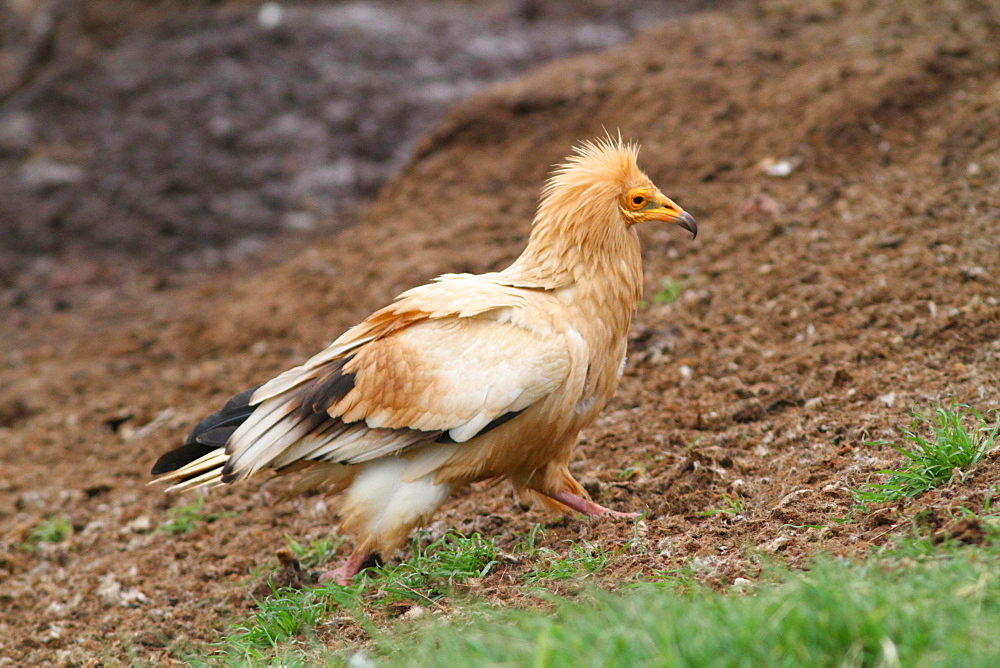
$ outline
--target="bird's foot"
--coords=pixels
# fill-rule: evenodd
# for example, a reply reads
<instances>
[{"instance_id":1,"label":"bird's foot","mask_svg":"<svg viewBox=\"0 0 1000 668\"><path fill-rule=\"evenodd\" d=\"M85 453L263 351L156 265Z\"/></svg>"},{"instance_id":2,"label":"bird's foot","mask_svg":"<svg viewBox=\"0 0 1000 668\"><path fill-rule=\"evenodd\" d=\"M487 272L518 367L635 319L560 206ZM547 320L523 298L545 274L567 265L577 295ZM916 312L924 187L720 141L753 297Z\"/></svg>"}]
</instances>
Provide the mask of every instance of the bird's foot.
<instances>
[{"instance_id":1,"label":"bird's foot","mask_svg":"<svg viewBox=\"0 0 1000 668\"><path fill-rule=\"evenodd\" d=\"M641 517L642 513L633 512L629 513L616 511L574 494L567 492L548 493L537 490L541 493L581 513L591 516L597 516L610 515L616 517L633 519Z\"/></svg>"},{"instance_id":2,"label":"bird's foot","mask_svg":"<svg viewBox=\"0 0 1000 668\"><path fill-rule=\"evenodd\" d=\"M319 575L319 583L335 582L333 583L343 586L349 586L353 577L359 572L369 556L365 553L353 552L344 563L335 569L325 571Z\"/></svg>"}]
</instances>

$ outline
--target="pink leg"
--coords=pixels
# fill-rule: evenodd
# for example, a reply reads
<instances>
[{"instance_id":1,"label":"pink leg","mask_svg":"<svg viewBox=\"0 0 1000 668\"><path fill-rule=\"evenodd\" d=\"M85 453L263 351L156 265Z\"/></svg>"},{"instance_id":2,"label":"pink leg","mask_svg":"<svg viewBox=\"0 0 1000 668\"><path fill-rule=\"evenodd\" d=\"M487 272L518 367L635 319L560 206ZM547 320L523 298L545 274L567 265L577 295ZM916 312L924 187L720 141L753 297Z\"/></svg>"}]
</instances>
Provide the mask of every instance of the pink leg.
<instances>
[{"instance_id":1,"label":"pink leg","mask_svg":"<svg viewBox=\"0 0 1000 668\"><path fill-rule=\"evenodd\" d=\"M591 516L601 516L607 514L617 517L628 518L639 518L643 513L625 513L616 511L569 492L559 492L551 494L539 490L535 490L581 513Z\"/></svg>"},{"instance_id":2,"label":"pink leg","mask_svg":"<svg viewBox=\"0 0 1000 668\"><path fill-rule=\"evenodd\" d=\"M354 551L345 562L335 569L326 571L320 575L319 582L324 583L332 581L339 585L346 586L350 585L352 579L359 571L362 566L370 555L369 553Z\"/></svg>"}]
</instances>

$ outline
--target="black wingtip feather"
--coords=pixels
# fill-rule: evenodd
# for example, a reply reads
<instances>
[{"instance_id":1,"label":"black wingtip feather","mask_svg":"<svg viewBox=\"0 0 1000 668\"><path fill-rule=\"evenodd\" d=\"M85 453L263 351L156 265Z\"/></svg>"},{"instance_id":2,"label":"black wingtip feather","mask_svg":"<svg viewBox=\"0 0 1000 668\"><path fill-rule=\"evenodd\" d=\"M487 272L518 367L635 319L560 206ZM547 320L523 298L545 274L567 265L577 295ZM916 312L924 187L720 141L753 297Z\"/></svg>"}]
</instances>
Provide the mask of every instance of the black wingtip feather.
<instances>
[{"instance_id":1,"label":"black wingtip feather","mask_svg":"<svg viewBox=\"0 0 1000 668\"><path fill-rule=\"evenodd\" d=\"M256 407L249 404L251 396L262 385L258 385L242 392L229 399L221 410L208 416L196 425L183 445L162 455L156 462L151 471L151 475L159 475L179 469L219 448L224 447L229 438L236 430L254 411Z\"/></svg>"},{"instance_id":2,"label":"black wingtip feather","mask_svg":"<svg viewBox=\"0 0 1000 668\"><path fill-rule=\"evenodd\" d=\"M159 475L176 470L193 461L194 461L216 449L216 446L209 446L198 443L186 443L186 444L168 452L158 458L151 470L151 475Z\"/></svg>"},{"instance_id":3,"label":"black wingtip feather","mask_svg":"<svg viewBox=\"0 0 1000 668\"><path fill-rule=\"evenodd\" d=\"M345 397L355 387L355 373L343 371L343 367L351 360L352 356L348 356L334 363L325 375L314 382L307 395L302 402L302 408L317 413L324 413L333 405Z\"/></svg>"},{"instance_id":4,"label":"black wingtip feather","mask_svg":"<svg viewBox=\"0 0 1000 668\"><path fill-rule=\"evenodd\" d=\"M239 422L233 425L224 425L210 428L209 430L198 434L193 440L198 443L213 448L221 448L225 446L231 436L246 418L244 416Z\"/></svg>"}]
</instances>

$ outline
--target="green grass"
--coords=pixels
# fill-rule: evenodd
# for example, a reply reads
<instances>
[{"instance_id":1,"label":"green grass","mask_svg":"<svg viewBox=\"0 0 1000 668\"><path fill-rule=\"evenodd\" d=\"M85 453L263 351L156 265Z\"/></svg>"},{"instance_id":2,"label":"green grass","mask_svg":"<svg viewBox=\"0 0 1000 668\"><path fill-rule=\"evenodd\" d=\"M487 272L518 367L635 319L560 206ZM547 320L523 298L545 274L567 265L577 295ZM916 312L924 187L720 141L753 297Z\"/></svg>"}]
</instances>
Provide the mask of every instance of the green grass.
<instances>
[{"instance_id":1,"label":"green grass","mask_svg":"<svg viewBox=\"0 0 1000 668\"><path fill-rule=\"evenodd\" d=\"M308 569L316 568L324 565L332 559L339 548L345 542L345 537L335 536L327 536L306 544L300 544L286 535L286 543L289 549L300 563L303 568Z\"/></svg>"},{"instance_id":2,"label":"green grass","mask_svg":"<svg viewBox=\"0 0 1000 668\"><path fill-rule=\"evenodd\" d=\"M897 470L883 470L878 473L889 476L885 483L869 483L859 489L851 490L856 502L862 509L869 504L896 501L912 497L935 487L962 481L969 470L988 452L998 446L997 437L1000 430L1000 412L995 412L993 421L966 405L953 405L947 409L939 406L931 415L914 412L911 425L900 430L909 447L893 445L885 441L874 442L869 445L890 445L906 457L905 467Z\"/></svg>"},{"instance_id":3,"label":"green grass","mask_svg":"<svg viewBox=\"0 0 1000 668\"><path fill-rule=\"evenodd\" d=\"M549 581L572 579L580 579L595 573L604 568L616 555L604 550L599 546L586 541L570 543L568 553L565 557L547 548L540 549L536 556L536 566L527 573L524 580L528 583L542 583Z\"/></svg>"},{"instance_id":4,"label":"green grass","mask_svg":"<svg viewBox=\"0 0 1000 668\"><path fill-rule=\"evenodd\" d=\"M593 543L584 540L579 542L567 541L568 548L566 554L562 555L550 548L538 546L538 540L546 533L540 524L536 526L521 540L515 549L515 554L523 556L530 566L529 570L523 577L524 583L534 586L543 586L548 582L571 579L582 580L604 568L607 564L615 560L621 550L615 552L604 549L600 543ZM628 543L620 549L626 549L632 543Z\"/></svg>"},{"instance_id":5,"label":"green grass","mask_svg":"<svg viewBox=\"0 0 1000 668\"><path fill-rule=\"evenodd\" d=\"M439 602L448 595L450 604L473 605L476 600L463 593L456 594L455 586L487 575L503 561L522 563L529 569L522 577L526 585L536 587L558 580L584 578L599 571L616 558L618 553L602 549L599 543L570 543L565 556L550 548L538 545L545 531L537 525L514 549L514 554L502 554L491 537L450 533L424 547L420 544L424 535L420 534L413 541L412 556L398 565L369 567L348 587L328 583L305 589L281 588L256 603L257 608L250 617L238 623L209 657L183 656L184 660L194 663L237 665L276 662L281 665L292 665L301 660L310 663L327 654L317 643L315 628L324 620L346 614L374 636L382 635L368 617L396 606L417 605L439 609ZM288 547L307 568L324 563L334 554L342 539L331 536L305 545L288 540Z\"/></svg>"},{"instance_id":6,"label":"green grass","mask_svg":"<svg viewBox=\"0 0 1000 668\"><path fill-rule=\"evenodd\" d=\"M399 565L367 568L352 585L346 587L328 583L305 589L281 588L257 603L257 609L250 618L237 625L219 645L213 655L203 659L183 657L187 661L233 665L258 664L279 658L279 665L295 664L294 657L315 657L316 653L315 628L322 621L334 616L347 614L371 632L378 633L365 615L365 608L373 610L404 602L431 605L449 593L456 584L487 575L499 562L500 554L492 539L475 534L468 536L448 534L424 547L420 545L421 534L414 539L412 556ZM342 540L333 536L304 546L289 540L289 548L306 565L318 565L328 560Z\"/></svg>"},{"instance_id":7,"label":"green grass","mask_svg":"<svg viewBox=\"0 0 1000 668\"><path fill-rule=\"evenodd\" d=\"M160 531L174 535L190 533L200 522L213 522L223 517L231 516L233 514L228 512L213 513L205 512L205 497L199 494L191 503L171 508L167 512L170 519L159 527Z\"/></svg>"},{"instance_id":8,"label":"green grass","mask_svg":"<svg viewBox=\"0 0 1000 668\"><path fill-rule=\"evenodd\" d=\"M383 604L409 600L420 603L432 603L447 594L455 584L487 575L499 562L499 551L492 538L486 538L476 533L468 537L455 533L449 533L424 548L419 547L419 538L414 540L412 556L396 566L380 566L364 570L361 585L377 588L377 602Z\"/></svg>"},{"instance_id":9,"label":"green grass","mask_svg":"<svg viewBox=\"0 0 1000 668\"><path fill-rule=\"evenodd\" d=\"M60 543L73 533L73 526L65 516L51 516L31 528L27 534L27 542L30 544L47 543Z\"/></svg>"},{"instance_id":10,"label":"green grass","mask_svg":"<svg viewBox=\"0 0 1000 668\"><path fill-rule=\"evenodd\" d=\"M387 665L636 666L845 666L920 665L993 666L1000 651L1000 636L994 632L1000 621L1000 580L996 542L985 551L954 545L936 546L921 538L922 553L876 555L859 564L827 557L816 560L808 572L779 572L770 576L778 581L756 586L750 595L721 593L697 584L679 589L667 583L644 585L621 595L594 591L588 604L563 600L550 612L509 610L432 623L411 634L397 635L390 645L380 647Z\"/></svg>"},{"instance_id":11,"label":"green grass","mask_svg":"<svg viewBox=\"0 0 1000 668\"><path fill-rule=\"evenodd\" d=\"M667 278L663 278L660 282L659 288L653 295L653 301L658 304L673 304L677 299L683 290L684 286L682 282Z\"/></svg>"},{"instance_id":12,"label":"green grass","mask_svg":"<svg viewBox=\"0 0 1000 668\"><path fill-rule=\"evenodd\" d=\"M504 560L516 561L526 588L550 578L577 577L617 556L587 543L570 546L564 558L538 543L545 532L538 526L505 556L489 538L450 534L422 548L415 539L413 559L399 566L368 569L353 586L323 585L304 590L280 589L259 603L255 613L232 631L211 656L183 657L194 665L345 665L356 650L332 651L318 641L316 628L336 618L354 621L372 640L363 654L365 665L560 666L592 665L721 666L853 666L924 665L993 666L1000 651L1000 636L993 631L1000 623L1000 515L992 513L992 495L979 513L959 508L952 518L973 521L983 528L983 546L967 546L939 536L914 535L861 561L818 557L804 573L768 565L758 582L743 593L710 589L682 570L665 574L661 582L632 584L620 595L589 588L573 599L550 597L548 610L496 609L468 594L456 595L451 586L486 574ZM372 614L404 599L448 614L386 628L387 616ZM316 555L327 548L300 548Z\"/></svg>"},{"instance_id":13,"label":"green grass","mask_svg":"<svg viewBox=\"0 0 1000 668\"><path fill-rule=\"evenodd\" d=\"M220 644L213 658L217 661L242 664L260 662L301 645L307 648L315 643L315 627L321 622L344 611L355 611L359 606L357 589L335 585L322 585L315 588L302 590L290 588L280 588L264 599L257 602L258 609L245 623L238 626ZM297 637L305 642L287 642Z\"/></svg>"},{"instance_id":14,"label":"green grass","mask_svg":"<svg viewBox=\"0 0 1000 668\"><path fill-rule=\"evenodd\" d=\"M736 515L746 512L745 503L742 498L736 495L731 497L723 493L722 498L726 502L727 507L710 510L697 513L696 515L710 517L722 513L732 515Z\"/></svg>"}]
</instances>

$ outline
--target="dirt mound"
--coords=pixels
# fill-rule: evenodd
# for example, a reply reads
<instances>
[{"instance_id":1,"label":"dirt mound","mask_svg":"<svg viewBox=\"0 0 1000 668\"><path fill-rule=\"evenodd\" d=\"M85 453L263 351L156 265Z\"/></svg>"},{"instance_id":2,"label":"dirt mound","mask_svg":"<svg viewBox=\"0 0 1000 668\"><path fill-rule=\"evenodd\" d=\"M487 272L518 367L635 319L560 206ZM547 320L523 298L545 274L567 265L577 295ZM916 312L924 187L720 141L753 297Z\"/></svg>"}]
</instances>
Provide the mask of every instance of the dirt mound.
<instances>
[{"instance_id":1,"label":"dirt mound","mask_svg":"<svg viewBox=\"0 0 1000 668\"><path fill-rule=\"evenodd\" d=\"M756 573L759 552L797 564L818 549L845 555L869 549L908 527L915 511L979 505L1000 473L996 458L988 458L961 484L841 525L851 500L846 490L900 457L864 442L896 436L911 406L926 407L953 397L984 410L996 409L1000 327L995 277L1000 269L1000 57L1000 10L977 2L811 2L760 3L657 25L620 48L553 63L456 106L368 207L361 224L269 270L251 267L162 285L150 280L102 294L87 308L1 324L8 345L0 363L0 526L6 545L0 556L0 652L21 663L135 656L159 663L180 638L204 644L248 607L249 569L276 561L285 533L302 541L327 534L336 509L317 496L278 503L274 487L249 484L211 494L203 511L216 517L179 536L157 530L170 506L190 502L144 486L151 461L229 394L294 364L400 291L444 271L484 271L501 267L520 252L545 171L578 140L618 128L643 144L640 161L659 186L699 219L701 231L695 244L663 228L643 229L648 305L635 318L630 359L619 394L586 436L572 469L599 501L623 509L649 508L637 550L603 572L608 582L696 563L707 579L723 584ZM551 545L582 538L625 542L635 528L611 521L557 520L516 507L509 496L474 488L448 502L433 529L483 530L509 541L542 520ZM57 545L28 552L20 547L30 529L50 514L67 516L75 533ZM507 601L520 592L499 578L483 582L485 596ZM683 285L676 302L654 297L666 277Z\"/></svg>"}]
</instances>

